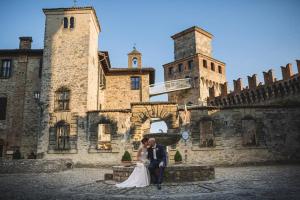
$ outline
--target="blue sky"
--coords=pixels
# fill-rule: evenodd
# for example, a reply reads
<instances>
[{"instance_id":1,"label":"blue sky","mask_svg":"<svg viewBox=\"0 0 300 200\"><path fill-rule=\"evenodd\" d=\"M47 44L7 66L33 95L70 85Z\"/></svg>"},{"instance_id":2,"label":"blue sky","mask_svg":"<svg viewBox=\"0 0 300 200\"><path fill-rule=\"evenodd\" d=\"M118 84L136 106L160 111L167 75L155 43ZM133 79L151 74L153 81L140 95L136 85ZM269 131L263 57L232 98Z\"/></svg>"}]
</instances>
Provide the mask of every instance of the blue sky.
<instances>
[{"instance_id":1,"label":"blue sky","mask_svg":"<svg viewBox=\"0 0 300 200\"><path fill-rule=\"evenodd\" d=\"M262 71L274 68L278 79L281 79L280 66L292 62L294 66L294 72L296 72L295 59L300 59L300 1L296 0L214 0L207 1L197 0L153 0L149 1L143 0L77 0L79 6L95 6L102 30L99 41L99 50L109 50L111 61L114 67L127 67L127 53L131 50L134 42L143 55L143 66L154 67L156 71L156 82L163 81L162 65L169 62L173 61L173 42L170 36L189 27L196 25L206 30L214 35L213 46L213 57L223 61L227 64L227 79L231 87L232 80L242 76L244 87L247 83L247 75L258 74L262 82ZM44 24L45 18L41 8L69 7L73 5L73 0L0 0L0 22L1 32L0 49L13 48L18 48L18 36L33 36L33 48L43 48ZM156 99L165 99L163 96Z\"/></svg>"}]
</instances>

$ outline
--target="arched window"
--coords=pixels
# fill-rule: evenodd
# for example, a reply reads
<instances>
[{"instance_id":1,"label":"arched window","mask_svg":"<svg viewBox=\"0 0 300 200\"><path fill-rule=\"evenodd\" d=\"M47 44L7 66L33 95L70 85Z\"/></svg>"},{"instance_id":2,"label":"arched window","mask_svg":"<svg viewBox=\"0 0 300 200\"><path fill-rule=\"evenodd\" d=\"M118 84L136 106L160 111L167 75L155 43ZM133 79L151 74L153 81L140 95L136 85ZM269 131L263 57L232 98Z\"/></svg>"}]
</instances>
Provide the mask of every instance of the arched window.
<instances>
[{"instance_id":1,"label":"arched window","mask_svg":"<svg viewBox=\"0 0 300 200\"><path fill-rule=\"evenodd\" d=\"M56 128L57 144L57 149L60 150L69 150L70 148L70 143L69 139L70 135L70 125L64 121L61 121L56 124Z\"/></svg>"},{"instance_id":2,"label":"arched window","mask_svg":"<svg viewBox=\"0 0 300 200\"><path fill-rule=\"evenodd\" d=\"M136 68L137 66L138 68L138 60L135 56L132 60L132 66Z\"/></svg>"},{"instance_id":3,"label":"arched window","mask_svg":"<svg viewBox=\"0 0 300 200\"><path fill-rule=\"evenodd\" d=\"M68 28L68 18L66 17L65 16L63 20L64 28Z\"/></svg>"},{"instance_id":4,"label":"arched window","mask_svg":"<svg viewBox=\"0 0 300 200\"><path fill-rule=\"evenodd\" d=\"M64 87L61 88L56 91L56 109L54 110L58 111L62 111L69 110L70 94L70 90Z\"/></svg>"},{"instance_id":5,"label":"arched window","mask_svg":"<svg viewBox=\"0 0 300 200\"><path fill-rule=\"evenodd\" d=\"M74 18L75 17L71 17L70 20L70 28L74 28L75 23Z\"/></svg>"}]
</instances>

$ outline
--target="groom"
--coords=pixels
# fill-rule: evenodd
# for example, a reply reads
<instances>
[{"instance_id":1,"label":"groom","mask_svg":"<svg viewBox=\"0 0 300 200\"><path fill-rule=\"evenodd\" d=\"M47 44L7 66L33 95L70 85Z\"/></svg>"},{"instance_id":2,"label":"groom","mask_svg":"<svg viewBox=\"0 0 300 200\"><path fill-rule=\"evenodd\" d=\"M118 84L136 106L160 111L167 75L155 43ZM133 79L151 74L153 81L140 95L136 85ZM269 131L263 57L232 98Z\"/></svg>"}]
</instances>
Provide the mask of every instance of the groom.
<instances>
[{"instance_id":1,"label":"groom","mask_svg":"<svg viewBox=\"0 0 300 200\"><path fill-rule=\"evenodd\" d=\"M167 163L166 162L166 154L164 146L156 143L155 138L150 138L148 142L150 146L148 149L148 158L150 161L150 163L148 167L151 177L151 182L155 184L157 184L157 188L160 190L161 189L161 185L163 178L163 173Z\"/></svg>"}]
</instances>

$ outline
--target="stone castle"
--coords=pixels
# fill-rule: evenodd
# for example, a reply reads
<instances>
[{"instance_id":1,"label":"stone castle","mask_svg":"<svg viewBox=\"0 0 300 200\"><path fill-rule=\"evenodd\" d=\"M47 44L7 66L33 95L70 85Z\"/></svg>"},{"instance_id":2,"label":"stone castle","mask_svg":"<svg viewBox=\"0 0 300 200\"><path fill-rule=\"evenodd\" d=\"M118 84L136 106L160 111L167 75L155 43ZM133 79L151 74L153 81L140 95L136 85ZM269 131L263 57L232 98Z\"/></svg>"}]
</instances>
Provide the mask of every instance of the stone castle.
<instances>
[{"instance_id":1,"label":"stone castle","mask_svg":"<svg viewBox=\"0 0 300 200\"><path fill-rule=\"evenodd\" d=\"M241 79L234 80L234 91L227 93L226 64L212 57L212 34L198 27L192 27L172 36L174 43L174 61L163 65L165 82L160 84L155 84L155 69L142 67L142 54L134 48L128 55L128 68L115 68L111 66L108 51L99 51L98 40L101 29L95 10L91 7L43 9L46 19L43 49L31 49L32 37L20 37L19 49L0 49L1 68L0 73L0 157L10 159L18 149L24 159L32 153L43 159L67 158L78 164L114 165L121 162L121 157L126 149L135 158L139 143L143 135L150 132L151 123L160 119L167 124L168 133L188 132L188 138L181 139L179 143L168 147L169 162L173 162L173 157L176 151L180 151L185 163L238 164L258 162L289 161L300 161L300 88L299 73L293 75L291 63L282 68L283 80L276 80L271 70L264 73L265 84L259 83L256 75L248 76L249 86L243 89ZM150 102L150 97L168 92L168 102ZM300 62L297 60L298 73L300 69Z\"/></svg>"}]
</instances>

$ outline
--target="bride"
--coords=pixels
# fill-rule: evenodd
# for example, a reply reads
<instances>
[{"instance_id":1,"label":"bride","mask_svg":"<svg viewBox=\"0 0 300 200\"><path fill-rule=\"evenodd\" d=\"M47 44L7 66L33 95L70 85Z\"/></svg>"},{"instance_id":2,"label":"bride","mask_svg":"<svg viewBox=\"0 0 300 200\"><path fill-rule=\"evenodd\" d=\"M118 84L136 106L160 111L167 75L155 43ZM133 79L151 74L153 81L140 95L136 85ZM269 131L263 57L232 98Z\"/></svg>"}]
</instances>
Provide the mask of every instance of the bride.
<instances>
[{"instance_id":1,"label":"bride","mask_svg":"<svg viewBox=\"0 0 300 200\"><path fill-rule=\"evenodd\" d=\"M136 166L131 174L128 178L128 179L121 183L115 185L120 188L129 187L144 187L149 185L150 183L150 178L149 173L147 167L147 165L149 162L147 158L148 153L147 150L148 142L148 138L143 138L141 141L142 144L138 151L137 157L138 161L136 164Z\"/></svg>"}]
</instances>

